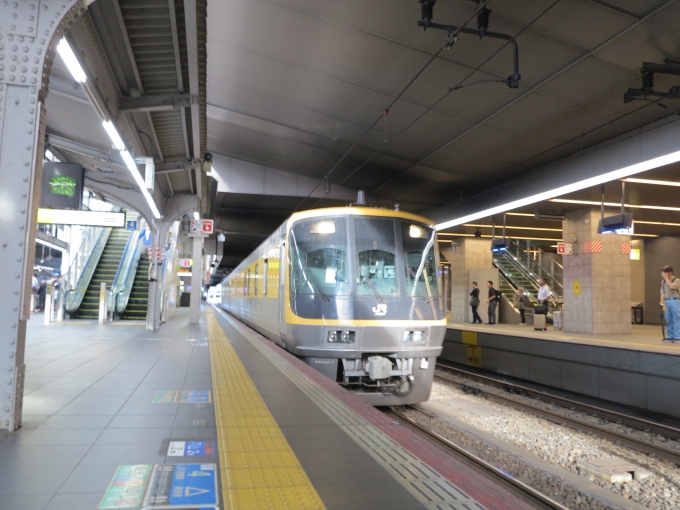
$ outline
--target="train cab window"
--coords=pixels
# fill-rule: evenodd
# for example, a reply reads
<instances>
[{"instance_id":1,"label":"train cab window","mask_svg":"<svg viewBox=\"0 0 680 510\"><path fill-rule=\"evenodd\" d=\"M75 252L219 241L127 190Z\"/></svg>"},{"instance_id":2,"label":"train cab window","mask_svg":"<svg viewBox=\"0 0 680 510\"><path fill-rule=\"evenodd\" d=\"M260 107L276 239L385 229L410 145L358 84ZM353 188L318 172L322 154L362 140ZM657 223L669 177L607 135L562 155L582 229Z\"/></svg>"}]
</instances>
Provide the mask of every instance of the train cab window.
<instances>
[{"instance_id":1,"label":"train cab window","mask_svg":"<svg viewBox=\"0 0 680 510\"><path fill-rule=\"evenodd\" d=\"M269 278L268 280L269 266L268 259L264 259L264 264L263 285L263 296L267 296L268 292L268 288Z\"/></svg>"},{"instance_id":2,"label":"train cab window","mask_svg":"<svg viewBox=\"0 0 680 510\"><path fill-rule=\"evenodd\" d=\"M380 300L384 297L394 296L398 295L398 282L396 276L396 258L394 222L392 219L360 218L354 218L355 241L357 256L357 295L371 295Z\"/></svg>"},{"instance_id":3,"label":"train cab window","mask_svg":"<svg viewBox=\"0 0 680 510\"><path fill-rule=\"evenodd\" d=\"M258 264L256 264L254 270L254 296L256 296L257 298L258 292L258 271L259 267Z\"/></svg>"},{"instance_id":4,"label":"train cab window","mask_svg":"<svg viewBox=\"0 0 680 510\"><path fill-rule=\"evenodd\" d=\"M301 295L311 295L318 296L325 301L330 300L329 296L349 295L349 284L347 276L347 220L343 218L316 218L295 223L291 229L289 236L289 249L291 293Z\"/></svg>"},{"instance_id":5,"label":"train cab window","mask_svg":"<svg viewBox=\"0 0 680 510\"><path fill-rule=\"evenodd\" d=\"M402 220L401 226L405 259L406 275L406 296L439 297L440 292L437 275L437 267L435 255L435 233L433 229L420 225L416 225Z\"/></svg>"}]
</instances>

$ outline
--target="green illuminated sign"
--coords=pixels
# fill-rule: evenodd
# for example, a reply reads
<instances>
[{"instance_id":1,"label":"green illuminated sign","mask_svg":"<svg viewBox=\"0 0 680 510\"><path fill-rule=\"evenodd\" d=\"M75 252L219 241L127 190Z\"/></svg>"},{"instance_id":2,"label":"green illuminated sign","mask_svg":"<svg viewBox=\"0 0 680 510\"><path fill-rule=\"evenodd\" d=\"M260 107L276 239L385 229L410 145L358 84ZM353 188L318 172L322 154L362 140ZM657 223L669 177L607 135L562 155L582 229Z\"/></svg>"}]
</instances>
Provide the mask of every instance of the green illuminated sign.
<instances>
[{"instance_id":1,"label":"green illuminated sign","mask_svg":"<svg viewBox=\"0 0 680 510\"><path fill-rule=\"evenodd\" d=\"M77 185L76 181L73 177L65 176L55 176L57 175L51 177L49 183L50 189L50 193L56 195L60 195L67 196L71 197L75 195Z\"/></svg>"}]
</instances>

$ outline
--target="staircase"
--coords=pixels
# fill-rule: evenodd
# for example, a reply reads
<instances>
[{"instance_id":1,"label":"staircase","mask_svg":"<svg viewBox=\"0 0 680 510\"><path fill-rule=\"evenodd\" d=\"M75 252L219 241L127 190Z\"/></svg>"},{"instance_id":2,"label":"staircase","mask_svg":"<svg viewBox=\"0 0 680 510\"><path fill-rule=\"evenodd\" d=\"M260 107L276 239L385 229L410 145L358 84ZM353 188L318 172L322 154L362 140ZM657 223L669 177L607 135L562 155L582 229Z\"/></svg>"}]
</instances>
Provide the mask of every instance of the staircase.
<instances>
[{"instance_id":1,"label":"staircase","mask_svg":"<svg viewBox=\"0 0 680 510\"><path fill-rule=\"evenodd\" d=\"M127 306L123 313L122 320L145 320L147 315L148 303L148 298L149 284L148 280L149 260L139 260L132 288Z\"/></svg>"},{"instance_id":2,"label":"staircase","mask_svg":"<svg viewBox=\"0 0 680 510\"><path fill-rule=\"evenodd\" d=\"M112 230L106 245L82 301L81 306L77 309L76 318L95 319L99 318L100 283L105 282L110 289L118 269L124 251L131 232L122 228L116 228Z\"/></svg>"}]
</instances>

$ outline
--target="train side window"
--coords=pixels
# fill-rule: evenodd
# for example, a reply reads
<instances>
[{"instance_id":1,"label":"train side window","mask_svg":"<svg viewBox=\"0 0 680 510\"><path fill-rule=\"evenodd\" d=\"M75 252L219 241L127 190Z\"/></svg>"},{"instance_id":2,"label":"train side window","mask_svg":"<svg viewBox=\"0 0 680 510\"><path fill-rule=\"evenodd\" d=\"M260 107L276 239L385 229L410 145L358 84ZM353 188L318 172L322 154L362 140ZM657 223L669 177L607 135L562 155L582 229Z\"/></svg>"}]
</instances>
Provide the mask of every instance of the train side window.
<instances>
[{"instance_id":1,"label":"train side window","mask_svg":"<svg viewBox=\"0 0 680 510\"><path fill-rule=\"evenodd\" d=\"M267 297L268 291L268 276L269 268L268 259L264 259L264 265L263 286L263 295Z\"/></svg>"},{"instance_id":2,"label":"train side window","mask_svg":"<svg viewBox=\"0 0 680 510\"><path fill-rule=\"evenodd\" d=\"M260 265L256 264L254 270L254 296L257 297L258 293L258 274L259 266Z\"/></svg>"},{"instance_id":3,"label":"train side window","mask_svg":"<svg viewBox=\"0 0 680 510\"><path fill-rule=\"evenodd\" d=\"M246 276L246 296L250 296L251 278L251 272L252 271L248 270Z\"/></svg>"}]
</instances>

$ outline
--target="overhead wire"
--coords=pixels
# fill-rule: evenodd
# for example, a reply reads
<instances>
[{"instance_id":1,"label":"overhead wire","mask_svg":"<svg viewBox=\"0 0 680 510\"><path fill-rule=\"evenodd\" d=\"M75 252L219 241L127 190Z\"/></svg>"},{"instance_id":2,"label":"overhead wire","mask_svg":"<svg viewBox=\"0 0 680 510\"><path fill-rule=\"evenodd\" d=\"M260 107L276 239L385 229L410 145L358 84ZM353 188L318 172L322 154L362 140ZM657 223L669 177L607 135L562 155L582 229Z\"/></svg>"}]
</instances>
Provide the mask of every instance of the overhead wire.
<instances>
[{"instance_id":1,"label":"overhead wire","mask_svg":"<svg viewBox=\"0 0 680 510\"><path fill-rule=\"evenodd\" d=\"M467 84L465 82L481 69L487 63L507 47L510 42L508 41L481 63L472 70L453 87L449 88L441 97L415 118L398 133L395 138L400 136L429 112L435 108L454 91L473 85L490 82L497 82L506 83L506 80L500 79L495 79L481 80ZM375 157L383 151L388 143L387 141L381 148L377 150L368 158L349 174L342 179L337 185L341 185L359 171ZM546 8L537 16L514 36L513 39L517 37L527 30L549 11L562 0L556 0ZM410 170L420 163L416 163L399 172L399 175ZM396 176L389 179L374 190L377 190L393 180ZM318 205L325 197L318 200L314 205ZM480 8L476 12L482 9Z\"/></svg>"},{"instance_id":2,"label":"overhead wire","mask_svg":"<svg viewBox=\"0 0 680 510\"><path fill-rule=\"evenodd\" d=\"M375 127L385 115L384 111L389 111L411 86L436 59L444 49L444 45L437 50L417 72L394 98L381 114L353 144L341 157L301 202L297 205L295 211L299 210L300 206L315 192L322 183L326 181L337 168L357 146ZM477 6L473 14L461 25L456 30L452 32L450 37L454 37L468 24L476 18L480 11L484 9L491 0L483 0Z\"/></svg>"},{"instance_id":3,"label":"overhead wire","mask_svg":"<svg viewBox=\"0 0 680 510\"><path fill-rule=\"evenodd\" d=\"M675 2L677 0L669 0L641 18L639 18L633 23L612 36L591 50L576 58L555 72L510 101L462 133L452 139L404 170L405 172L417 166L429 158L436 154L483 124L542 86L546 83L570 69L592 55L599 50L625 34L643 22ZM397 198L399 200L421 189L429 183L427 183L411 190L407 193ZM392 177L376 189L376 190L390 182L394 179ZM553 7L560 0L556 0L545 12ZM525 29L536 21L535 19Z\"/></svg>"}]
</instances>

